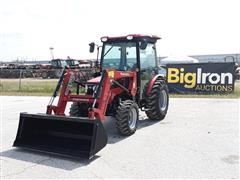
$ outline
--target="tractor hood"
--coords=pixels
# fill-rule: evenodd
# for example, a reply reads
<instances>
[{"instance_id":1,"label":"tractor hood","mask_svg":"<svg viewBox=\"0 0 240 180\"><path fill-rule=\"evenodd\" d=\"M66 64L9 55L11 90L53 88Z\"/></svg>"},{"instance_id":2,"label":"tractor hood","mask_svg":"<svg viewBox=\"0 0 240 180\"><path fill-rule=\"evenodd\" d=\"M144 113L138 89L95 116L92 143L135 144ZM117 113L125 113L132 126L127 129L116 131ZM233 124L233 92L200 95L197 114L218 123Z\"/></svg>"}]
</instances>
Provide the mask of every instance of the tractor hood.
<instances>
[{"instance_id":1,"label":"tractor hood","mask_svg":"<svg viewBox=\"0 0 240 180\"><path fill-rule=\"evenodd\" d=\"M87 83L99 83L101 79L101 76L98 76L98 77L88 80Z\"/></svg>"}]
</instances>

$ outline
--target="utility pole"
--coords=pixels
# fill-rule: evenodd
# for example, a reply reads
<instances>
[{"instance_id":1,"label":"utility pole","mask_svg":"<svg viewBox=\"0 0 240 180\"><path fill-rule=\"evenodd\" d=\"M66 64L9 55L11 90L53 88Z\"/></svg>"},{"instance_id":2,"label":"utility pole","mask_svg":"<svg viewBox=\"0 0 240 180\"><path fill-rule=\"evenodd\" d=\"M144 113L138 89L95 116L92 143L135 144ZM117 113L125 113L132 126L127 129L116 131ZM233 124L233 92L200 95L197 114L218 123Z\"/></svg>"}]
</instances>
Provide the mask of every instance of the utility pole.
<instances>
[{"instance_id":1,"label":"utility pole","mask_svg":"<svg viewBox=\"0 0 240 180\"><path fill-rule=\"evenodd\" d=\"M51 58L54 59L54 55L53 52L54 48L52 47L50 47L49 50L50 50Z\"/></svg>"}]
</instances>

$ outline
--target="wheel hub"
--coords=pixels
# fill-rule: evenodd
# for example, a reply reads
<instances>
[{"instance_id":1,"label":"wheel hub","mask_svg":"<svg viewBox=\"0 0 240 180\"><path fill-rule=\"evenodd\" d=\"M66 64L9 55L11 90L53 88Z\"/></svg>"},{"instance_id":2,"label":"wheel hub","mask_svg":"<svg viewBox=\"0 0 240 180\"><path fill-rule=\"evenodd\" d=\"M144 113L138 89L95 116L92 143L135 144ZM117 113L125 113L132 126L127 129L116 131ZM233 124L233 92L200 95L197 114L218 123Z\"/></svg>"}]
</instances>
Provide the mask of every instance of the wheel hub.
<instances>
[{"instance_id":1,"label":"wheel hub","mask_svg":"<svg viewBox=\"0 0 240 180\"><path fill-rule=\"evenodd\" d=\"M165 111L165 110L167 106L167 94L166 90L162 90L160 91L159 102L159 106L161 110L161 111Z\"/></svg>"},{"instance_id":2,"label":"wheel hub","mask_svg":"<svg viewBox=\"0 0 240 180\"><path fill-rule=\"evenodd\" d=\"M129 124L129 128L132 130L135 128L137 120L137 112L135 108L131 108L130 110L128 124Z\"/></svg>"}]
</instances>

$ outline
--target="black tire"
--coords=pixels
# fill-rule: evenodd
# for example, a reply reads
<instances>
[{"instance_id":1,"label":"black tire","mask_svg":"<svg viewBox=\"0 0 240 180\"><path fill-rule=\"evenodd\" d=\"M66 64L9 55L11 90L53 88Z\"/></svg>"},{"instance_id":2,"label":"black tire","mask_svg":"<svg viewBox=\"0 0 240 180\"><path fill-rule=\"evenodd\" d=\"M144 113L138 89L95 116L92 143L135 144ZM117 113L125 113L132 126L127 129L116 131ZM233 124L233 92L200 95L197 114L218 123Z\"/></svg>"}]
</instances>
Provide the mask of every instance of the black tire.
<instances>
[{"instance_id":1,"label":"black tire","mask_svg":"<svg viewBox=\"0 0 240 180\"><path fill-rule=\"evenodd\" d=\"M169 98L168 89L165 81L161 79L157 79L154 84L149 94L150 95L146 95L148 84L148 82L146 85L144 91L145 95L144 95L146 103L145 108L146 106L146 110L145 112L147 116L150 120L154 120L159 121L165 118L166 114L167 114L169 102Z\"/></svg>"},{"instance_id":2,"label":"black tire","mask_svg":"<svg viewBox=\"0 0 240 180\"><path fill-rule=\"evenodd\" d=\"M70 114L70 116L79 117L87 117L88 115L88 105L84 103L73 103L70 108L69 116Z\"/></svg>"},{"instance_id":3,"label":"black tire","mask_svg":"<svg viewBox=\"0 0 240 180\"><path fill-rule=\"evenodd\" d=\"M47 79L48 77L48 73L46 72L42 72L41 77L42 75L42 79Z\"/></svg>"},{"instance_id":4,"label":"black tire","mask_svg":"<svg viewBox=\"0 0 240 180\"><path fill-rule=\"evenodd\" d=\"M116 127L121 135L129 136L135 133L135 131L136 131L139 118L139 110L138 106L134 101L130 100L125 100L119 105L116 111Z\"/></svg>"}]
</instances>

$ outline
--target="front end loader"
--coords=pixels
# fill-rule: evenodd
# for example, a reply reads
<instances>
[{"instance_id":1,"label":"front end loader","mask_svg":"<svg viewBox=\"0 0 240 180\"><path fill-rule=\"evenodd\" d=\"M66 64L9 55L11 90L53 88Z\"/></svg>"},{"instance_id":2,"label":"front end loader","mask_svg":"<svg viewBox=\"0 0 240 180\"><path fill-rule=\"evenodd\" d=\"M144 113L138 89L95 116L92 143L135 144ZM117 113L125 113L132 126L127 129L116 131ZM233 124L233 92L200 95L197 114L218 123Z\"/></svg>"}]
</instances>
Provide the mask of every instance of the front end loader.
<instances>
[{"instance_id":1,"label":"front end loader","mask_svg":"<svg viewBox=\"0 0 240 180\"><path fill-rule=\"evenodd\" d=\"M78 158L91 158L107 144L107 134L102 123L106 118L106 116L114 116L116 121L116 127L120 134L126 136L134 134L137 128L139 117L139 109L145 112L149 119L158 121L162 120L166 116L169 102L168 89L164 77L158 74L158 63L155 44L159 37L155 36L141 35L132 34L134 35L115 37L102 37L102 49L100 61L100 73L96 73L92 79L85 78L83 73L78 69L64 69L51 99L49 103L45 114L35 114L21 113L17 135L15 140L13 146L23 148ZM67 103L72 103L68 117L65 113ZM90 42L90 52L94 51L95 44ZM55 97L59 96L57 104L53 104Z\"/></svg>"}]
</instances>

